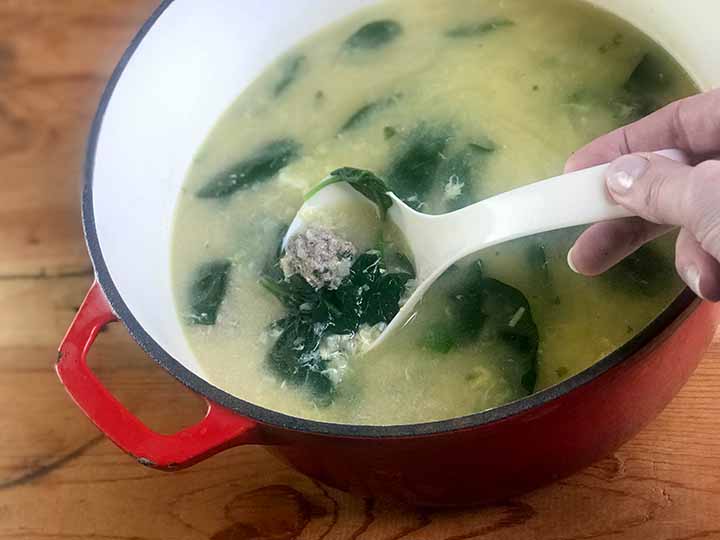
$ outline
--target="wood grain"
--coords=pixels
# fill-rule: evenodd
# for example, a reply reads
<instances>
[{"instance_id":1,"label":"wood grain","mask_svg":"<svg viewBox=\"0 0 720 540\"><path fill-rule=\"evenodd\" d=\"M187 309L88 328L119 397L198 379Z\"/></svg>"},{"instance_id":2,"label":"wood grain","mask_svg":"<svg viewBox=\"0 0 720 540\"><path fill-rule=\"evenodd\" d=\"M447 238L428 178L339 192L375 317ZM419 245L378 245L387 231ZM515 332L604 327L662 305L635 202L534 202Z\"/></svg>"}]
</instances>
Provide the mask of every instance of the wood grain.
<instances>
[{"instance_id":1,"label":"wood grain","mask_svg":"<svg viewBox=\"0 0 720 540\"><path fill-rule=\"evenodd\" d=\"M144 469L125 456L96 431L68 399L52 371L57 346L92 279L81 236L78 202L84 141L99 94L124 46L157 2L148 0L0 0L0 287L0 429L0 539L54 540L265 539L458 540L479 538L526 540L636 539L641 540L720 540L720 340L715 344L693 379L668 409L641 434L614 455L582 473L549 488L489 508L451 511L425 511L360 500L319 485L285 467L260 448L235 449L186 471L170 475ZM137 414L157 430L171 432L198 419L203 411L200 401L147 359L118 324L100 336L90 360L103 381Z\"/></svg>"}]
</instances>

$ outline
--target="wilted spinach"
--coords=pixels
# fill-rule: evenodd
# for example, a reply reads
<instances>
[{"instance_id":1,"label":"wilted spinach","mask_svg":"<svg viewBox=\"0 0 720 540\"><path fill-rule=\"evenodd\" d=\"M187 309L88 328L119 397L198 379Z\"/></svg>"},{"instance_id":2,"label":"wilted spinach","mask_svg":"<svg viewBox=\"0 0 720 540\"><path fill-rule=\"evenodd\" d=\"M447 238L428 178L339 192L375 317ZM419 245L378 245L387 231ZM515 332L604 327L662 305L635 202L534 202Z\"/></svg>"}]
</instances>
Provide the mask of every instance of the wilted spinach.
<instances>
[{"instance_id":1,"label":"wilted spinach","mask_svg":"<svg viewBox=\"0 0 720 540\"><path fill-rule=\"evenodd\" d=\"M617 121L624 124L636 121L656 111L664 105L663 93L671 83L662 60L648 52L637 64L622 87L608 91L595 91L585 88L577 90L569 96L567 103L572 106L584 109L592 107L605 107Z\"/></svg>"},{"instance_id":2,"label":"wilted spinach","mask_svg":"<svg viewBox=\"0 0 720 540\"><path fill-rule=\"evenodd\" d=\"M452 140L452 133L450 129L433 126L421 125L412 131L405 142L397 152L386 174L389 186L395 194L407 204L417 210L421 209L424 201L437 184L437 173L445 158L444 153Z\"/></svg>"},{"instance_id":3,"label":"wilted spinach","mask_svg":"<svg viewBox=\"0 0 720 540\"><path fill-rule=\"evenodd\" d=\"M500 29L514 26L515 22L509 19L502 17L495 17L484 21L476 23L463 24L450 29L444 33L446 37L455 39L477 37L482 36Z\"/></svg>"},{"instance_id":4,"label":"wilted spinach","mask_svg":"<svg viewBox=\"0 0 720 540\"><path fill-rule=\"evenodd\" d=\"M472 142L470 142L468 146L472 149L481 154L487 154L495 152L497 149L497 144L491 139L485 135L474 135Z\"/></svg>"},{"instance_id":5,"label":"wilted spinach","mask_svg":"<svg viewBox=\"0 0 720 540\"><path fill-rule=\"evenodd\" d=\"M663 104L661 97L662 92L667 89L670 83L667 73L662 62L651 54L645 54L632 72L615 102L621 113L630 110L630 113L625 113L630 121L638 120L643 117L648 115L660 108Z\"/></svg>"},{"instance_id":6,"label":"wilted spinach","mask_svg":"<svg viewBox=\"0 0 720 540\"><path fill-rule=\"evenodd\" d=\"M388 45L400 36L403 32L403 27L396 21L390 19L375 21L367 24L360 28L344 42L343 48L348 51L367 50L374 50L382 48Z\"/></svg>"},{"instance_id":7,"label":"wilted spinach","mask_svg":"<svg viewBox=\"0 0 720 540\"><path fill-rule=\"evenodd\" d=\"M304 55L297 55L286 59L279 65L280 73L280 77L274 85L273 88L273 96L277 98L283 95L297 80L307 64L307 57Z\"/></svg>"},{"instance_id":8,"label":"wilted spinach","mask_svg":"<svg viewBox=\"0 0 720 540\"><path fill-rule=\"evenodd\" d=\"M199 268L194 278L190 292L190 306L191 312L189 318L191 323L197 325L212 326L216 323L219 310L226 294L229 273L232 266L229 260L218 260L206 264Z\"/></svg>"},{"instance_id":9,"label":"wilted spinach","mask_svg":"<svg viewBox=\"0 0 720 540\"><path fill-rule=\"evenodd\" d=\"M198 198L211 199L226 198L239 191L267 181L276 176L281 170L300 157L301 145L291 139L280 139L266 144L255 151L252 155L213 177L208 184L197 192Z\"/></svg>"},{"instance_id":10,"label":"wilted spinach","mask_svg":"<svg viewBox=\"0 0 720 540\"><path fill-rule=\"evenodd\" d=\"M341 134L353 130L363 125L374 115L384 110L397 104L398 101L402 98L402 94L398 93L367 104L354 113L343 125L338 132Z\"/></svg>"},{"instance_id":11,"label":"wilted spinach","mask_svg":"<svg viewBox=\"0 0 720 540\"><path fill-rule=\"evenodd\" d=\"M385 182L371 171L347 167L336 170L330 174L328 178L322 182L308 193L305 198L307 201L321 190L331 185L344 182L363 195L377 206L382 219L384 220L388 211L393 203L388 194L390 190Z\"/></svg>"},{"instance_id":12,"label":"wilted spinach","mask_svg":"<svg viewBox=\"0 0 720 540\"><path fill-rule=\"evenodd\" d=\"M350 274L336 290L314 288L298 275L286 279L277 273L279 263L275 263L262 279L263 286L281 301L287 310L286 317L272 325L279 335L268 356L268 366L275 375L296 386L306 386L319 405L329 405L335 397L335 385L327 374L328 363L320 356L320 346L324 338L334 335L348 335L356 332L364 325L373 326L380 323L389 323L399 311L399 303L413 274L409 273L388 271L382 254L375 250L359 256L353 264Z\"/></svg>"},{"instance_id":13,"label":"wilted spinach","mask_svg":"<svg viewBox=\"0 0 720 540\"><path fill-rule=\"evenodd\" d=\"M672 263L652 245L648 244L642 247L599 278L614 288L621 290L627 294L651 297L661 294L673 285L673 280L677 279Z\"/></svg>"},{"instance_id":14,"label":"wilted spinach","mask_svg":"<svg viewBox=\"0 0 720 540\"><path fill-rule=\"evenodd\" d=\"M534 392L537 376L537 361L539 342L539 335L528 300L520 291L497 280L485 277L481 265L477 264L468 269L459 284L451 289L447 296L448 306L445 319L430 330L424 345L437 353L447 353L457 348L469 345L481 339L499 344L507 350L509 363L506 367L510 376L514 372L517 379L516 383L528 393Z\"/></svg>"}]
</instances>

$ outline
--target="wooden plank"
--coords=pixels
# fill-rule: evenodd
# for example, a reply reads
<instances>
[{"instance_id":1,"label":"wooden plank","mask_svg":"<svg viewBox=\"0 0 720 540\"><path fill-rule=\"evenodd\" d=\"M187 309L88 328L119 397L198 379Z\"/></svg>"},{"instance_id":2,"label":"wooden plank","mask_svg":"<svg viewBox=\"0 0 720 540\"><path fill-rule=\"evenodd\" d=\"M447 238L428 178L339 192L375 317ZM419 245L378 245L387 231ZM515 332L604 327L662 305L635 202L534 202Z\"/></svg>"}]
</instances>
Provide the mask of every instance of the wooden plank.
<instances>
[{"instance_id":1,"label":"wooden plank","mask_svg":"<svg viewBox=\"0 0 720 540\"><path fill-rule=\"evenodd\" d=\"M82 229L79 217L79 198L85 142L98 100L111 71L133 35L157 2L149 0L0 0L0 170L2 174L2 202L0 213L0 276L57 274L87 270L89 266L82 238Z\"/></svg>"},{"instance_id":2,"label":"wooden plank","mask_svg":"<svg viewBox=\"0 0 720 540\"><path fill-rule=\"evenodd\" d=\"M0 281L0 304L20 306L14 315L0 318L0 407L9 413L0 418L0 538L72 538L105 539L214 538L219 540L261 538L347 539L449 539L487 537L502 539L571 539L590 538L657 539L720 538L720 433L716 430L720 410L720 342L716 343L701 367L677 400L643 433L611 457L584 472L547 489L487 509L431 512L360 500L316 484L283 465L260 448L235 449L187 471L169 475L144 469L99 435L65 395L51 369L56 345L88 287L89 277ZM197 420L202 413L200 401L149 360L130 339L122 326L116 325L101 336L92 354L92 365L106 383L127 405L157 430L169 432Z\"/></svg>"},{"instance_id":3,"label":"wooden plank","mask_svg":"<svg viewBox=\"0 0 720 540\"><path fill-rule=\"evenodd\" d=\"M157 0L0 0L0 168L3 172L0 194L0 408L5 412L0 417L0 539L47 540L271 539L456 540L475 538L545 540L720 540L720 401L720 339L715 344L695 376L669 408L641 434L615 454L582 473L550 487L491 508L449 511L426 511L361 500L321 486L296 473L259 448L238 448L178 474L163 474L140 467L99 434L68 398L52 372L56 349L91 281L78 215L78 197L85 136L102 87L119 55ZM103 381L128 407L154 428L168 433L197 420L203 412L202 402L150 361L117 324L101 335L91 353L91 364Z\"/></svg>"}]
</instances>

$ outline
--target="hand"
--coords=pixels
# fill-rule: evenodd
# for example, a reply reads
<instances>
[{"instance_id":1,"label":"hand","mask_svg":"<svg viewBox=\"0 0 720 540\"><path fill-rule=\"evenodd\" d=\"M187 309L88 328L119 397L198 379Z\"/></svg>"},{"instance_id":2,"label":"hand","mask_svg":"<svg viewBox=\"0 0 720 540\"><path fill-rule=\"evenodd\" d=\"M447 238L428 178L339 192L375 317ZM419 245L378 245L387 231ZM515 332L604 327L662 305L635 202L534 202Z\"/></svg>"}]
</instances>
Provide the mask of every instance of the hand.
<instances>
[{"instance_id":1,"label":"hand","mask_svg":"<svg viewBox=\"0 0 720 540\"><path fill-rule=\"evenodd\" d=\"M676 268L681 277L698 296L714 302L720 301L720 168L720 162L710 158L720 155L720 89L676 102L637 122L599 138L573 155L566 166L567 172L589 167L615 160L606 174L608 190L616 201L640 217L599 224L591 227L580 237L567 257L573 271L590 276L602 274L646 243L677 227L681 227L676 250ZM671 148L683 150L692 158L690 163L680 163L648 153Z\"/></svg>"}]
</instances>

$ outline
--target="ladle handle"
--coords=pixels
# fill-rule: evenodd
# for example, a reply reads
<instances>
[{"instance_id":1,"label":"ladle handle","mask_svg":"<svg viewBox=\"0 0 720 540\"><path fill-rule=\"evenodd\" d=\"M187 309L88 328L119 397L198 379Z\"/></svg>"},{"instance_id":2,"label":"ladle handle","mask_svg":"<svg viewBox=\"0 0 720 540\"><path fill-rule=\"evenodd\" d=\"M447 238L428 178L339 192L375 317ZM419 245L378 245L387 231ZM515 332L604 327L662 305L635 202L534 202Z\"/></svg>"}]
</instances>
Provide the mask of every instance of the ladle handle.
<instances>
[{"instance_id":1,"label":"ladle handle","mask_svg":"<svg viewBox=\"0 0 720 540\"><path fill-rule=\"evenodd\" d=\"M598 166L559 176L499 195L448 216L453 222L448 224L455 231L482 231L478 235L467 235L467 243L456 247L463 256L472 254L482 249L519 238L566 228L629 217L633 214L616 203L610 196L606 187L606 173L610 164ZM668 150L657 153L678 161L687 161L687 155L677 150Z\"/></svg>"},{"instance_id":2,"label":"ladle handle","mask_svg":"<svg viewBox=\"0 0 720 540\"><path fill-rule=\"evenodd\" d=\"M95 282L88 293L59 349L56 371L70 396L99 429L103 432L118 446L146 466L164 470L174 470L187 467L230 447L256 442L258 428L254 422L216 404L208 401L207 415L197 424L171 435L160 434L150 429L117 400L100 382L87 365L87 355L100 330L108 324L117 320L100 286Z\"/></svg>"}]
</instances>

